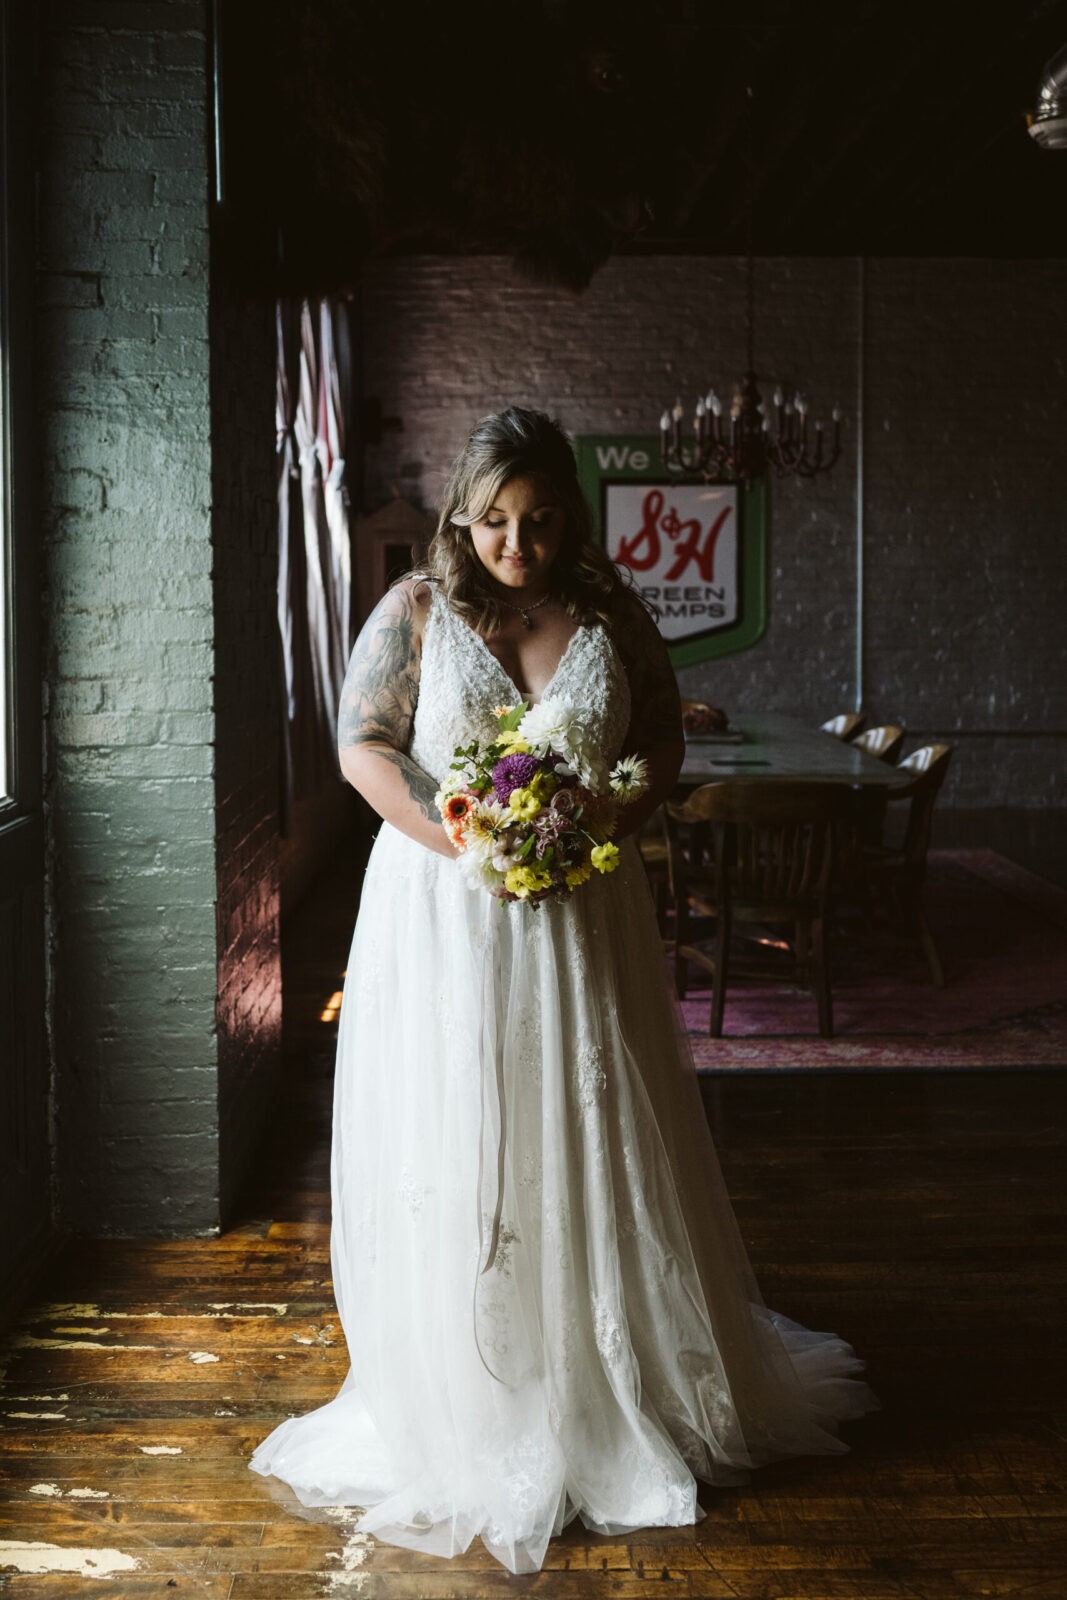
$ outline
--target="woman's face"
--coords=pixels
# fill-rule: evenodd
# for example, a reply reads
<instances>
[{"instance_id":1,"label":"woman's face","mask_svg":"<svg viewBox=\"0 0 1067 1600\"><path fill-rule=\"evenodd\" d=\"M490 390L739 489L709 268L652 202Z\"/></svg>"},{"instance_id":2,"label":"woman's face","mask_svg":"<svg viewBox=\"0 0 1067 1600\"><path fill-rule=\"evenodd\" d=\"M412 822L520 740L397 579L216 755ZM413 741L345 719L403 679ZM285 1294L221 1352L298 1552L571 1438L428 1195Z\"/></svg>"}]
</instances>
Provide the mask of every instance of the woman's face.
<instances>
[{"instance_id":1,"label":"woman's face","mask_svg":"<svg viewBox=\"0 0 1067 1600\"><path fill-rule=\"evenodd\" d=\"M551 569L561 546L566 528L566 512L548 480L536 475L514 477L498 490L492 503L470 528L475 553L489 577L505 589L529 591L531 598L548 588Z\"/></svg>"}]
</instances>

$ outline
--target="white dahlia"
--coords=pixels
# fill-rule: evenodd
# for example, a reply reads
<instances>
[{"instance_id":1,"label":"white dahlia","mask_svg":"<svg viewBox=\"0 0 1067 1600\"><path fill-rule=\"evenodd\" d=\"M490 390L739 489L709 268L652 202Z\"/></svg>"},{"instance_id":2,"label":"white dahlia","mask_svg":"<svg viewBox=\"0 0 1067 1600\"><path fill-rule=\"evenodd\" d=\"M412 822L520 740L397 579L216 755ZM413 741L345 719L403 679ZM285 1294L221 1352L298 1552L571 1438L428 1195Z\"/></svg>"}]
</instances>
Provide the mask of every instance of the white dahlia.
<instances>
[{"instance_id":1,"label":"white dahlia","mask_svg":"<svg viewBox=\"0 0 1067 1600\"><path fill-rule=\"evenodd\" d=\"M591 739L583 713L580 708L563 699L549 697L527 710L518 728L518 733L529 745L531 752L543 755L552 751L565 758L557 770L563 776L573 775L589 788L599 792L606 782L606 768Z\"/></svg>"}]
</instances>

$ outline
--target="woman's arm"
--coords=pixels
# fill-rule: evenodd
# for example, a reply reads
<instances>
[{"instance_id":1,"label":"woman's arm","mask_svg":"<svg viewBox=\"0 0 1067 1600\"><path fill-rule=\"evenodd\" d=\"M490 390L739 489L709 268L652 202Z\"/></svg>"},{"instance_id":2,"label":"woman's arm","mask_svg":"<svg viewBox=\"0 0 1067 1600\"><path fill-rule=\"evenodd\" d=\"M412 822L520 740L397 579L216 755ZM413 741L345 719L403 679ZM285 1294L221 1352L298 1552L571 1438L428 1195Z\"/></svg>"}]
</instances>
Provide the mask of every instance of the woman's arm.
<instances>
[{"instance_id":1,"label":"woman's arm","mask_svg":"<svg viewBox=\"0 0 1067 1600\"><path fill-rule=\"evenodd\" d=\"M450 857L456 853L444 832L433 798L439 785L407 755L419 689L422 630L428 603L428 590L417 580L409 580L388 591L371 615L356 641L343 684L338 722L338 751L342 773L383 819L429 849Z\"/></svg>"},{"instance_id":2,"label":"woman's arm","mask_svg":"<svg viewBox=\"0 0 1067 1600\"><path fill-rule=\"evenodd\" d=\"M615 642L626 668L631 694L631 720L624 747L625 753L643 756L649 769L649 787L640 799L623 808L615 838L635 833L674 789L685 751L679 689L664 640L644 606L632 596L627 597L627 608Z\"/></svg>"}]
</instances>

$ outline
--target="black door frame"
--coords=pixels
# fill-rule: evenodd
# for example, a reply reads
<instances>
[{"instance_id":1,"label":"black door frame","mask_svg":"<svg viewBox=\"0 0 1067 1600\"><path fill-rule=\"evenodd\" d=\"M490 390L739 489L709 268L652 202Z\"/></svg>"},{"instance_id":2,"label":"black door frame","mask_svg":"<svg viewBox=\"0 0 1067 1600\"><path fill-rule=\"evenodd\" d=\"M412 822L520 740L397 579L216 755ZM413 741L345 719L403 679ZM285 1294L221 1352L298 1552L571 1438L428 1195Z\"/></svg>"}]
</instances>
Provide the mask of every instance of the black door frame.
<instances>
[{"instance_id":1,"label":"black door frame","mask_svg":"<svg viewBox=\"0 0 1067 1600\"><path fill-rule=\"evenodd\" d=\"M46 1041L45 860L42 794L41 646L39 620L41 583L34 495L37 461L37 436L33 374L35 311L33 170L36 39L32 10L18 0L0 0L0 367L0 458L3 494L0 557L4 564L2 706L9 739L7 795L0 784L0 1243L0 1316L12 1309L36 1267L51 1236L50 1103Z\"/></svg>"}]
</instances>

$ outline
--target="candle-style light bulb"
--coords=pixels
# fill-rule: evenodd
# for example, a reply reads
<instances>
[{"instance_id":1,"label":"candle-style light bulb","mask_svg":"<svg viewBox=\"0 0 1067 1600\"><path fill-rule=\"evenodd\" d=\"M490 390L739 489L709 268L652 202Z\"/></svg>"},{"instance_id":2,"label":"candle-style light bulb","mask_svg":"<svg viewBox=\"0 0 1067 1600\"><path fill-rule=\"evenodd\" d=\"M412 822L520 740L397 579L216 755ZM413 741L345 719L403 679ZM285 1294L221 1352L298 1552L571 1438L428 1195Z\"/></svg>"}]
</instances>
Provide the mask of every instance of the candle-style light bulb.
<instances>
[{"instance_id":1,"label":"candle-style light bulb","mask_svg":"<svg viewBox=\"0 0 1067 1600\"><path fill-rule=\"evenodd\" d=\"M672 411L673 418L677 421L681 421L684 416L684 407L679 396L678 396Z\"/></svg>"},{"instance_id":2,"label":"candle-style light bulb","mask_svg":"<svg viewBox=\"0 0 1067 1600\"><path fill-rule=\"evenodd\" d=\"M709 391L707 399L708 408L715 417L721 416L722 412L722 402L714 391Z\"/></svg>"},{"instance_id":3,"label":"candle-style light bulb","mask_svg":"<svg viewBox=\"0 0 1067 1600\"><path fill-rule=\"evenodd\" d=\"M783 406L784 402L784 395L780 386L775 388L773 395L773 402L776 408L780 410Z\"/></svg>"},{"instance_id":4,"label":"candle-style light bulb","mask_svg":"<svg viewBox=\"0 0 1067 1600\"><path fill-rule=\"evenodd\" d=\"M660 419L660 426L661 432L666 433L670 430L670 411L664 410Z\"/></svg>"},{"instance_id":5,"label":"candle-style light bulb","mask_svg":"<svg viewBox=\"0 0 1067 1600\"><path fill-rule=\"evenodd\" d=\"M705 404L703 398L698 398L696 403L695 414L698 420L702 420L706 414Z\"/></svg>"},{"instance_id":6,"label":"candle-style light bulb","mask_svg":"<svg viewBox=\"0 0 1067 1600\"><path fill-rule=\"evenodd\" d=\"M835 404L831 413L832 421L836 424L840 422L842 417L842 412L840 406Z\"/></svg>"}]
</instances>

